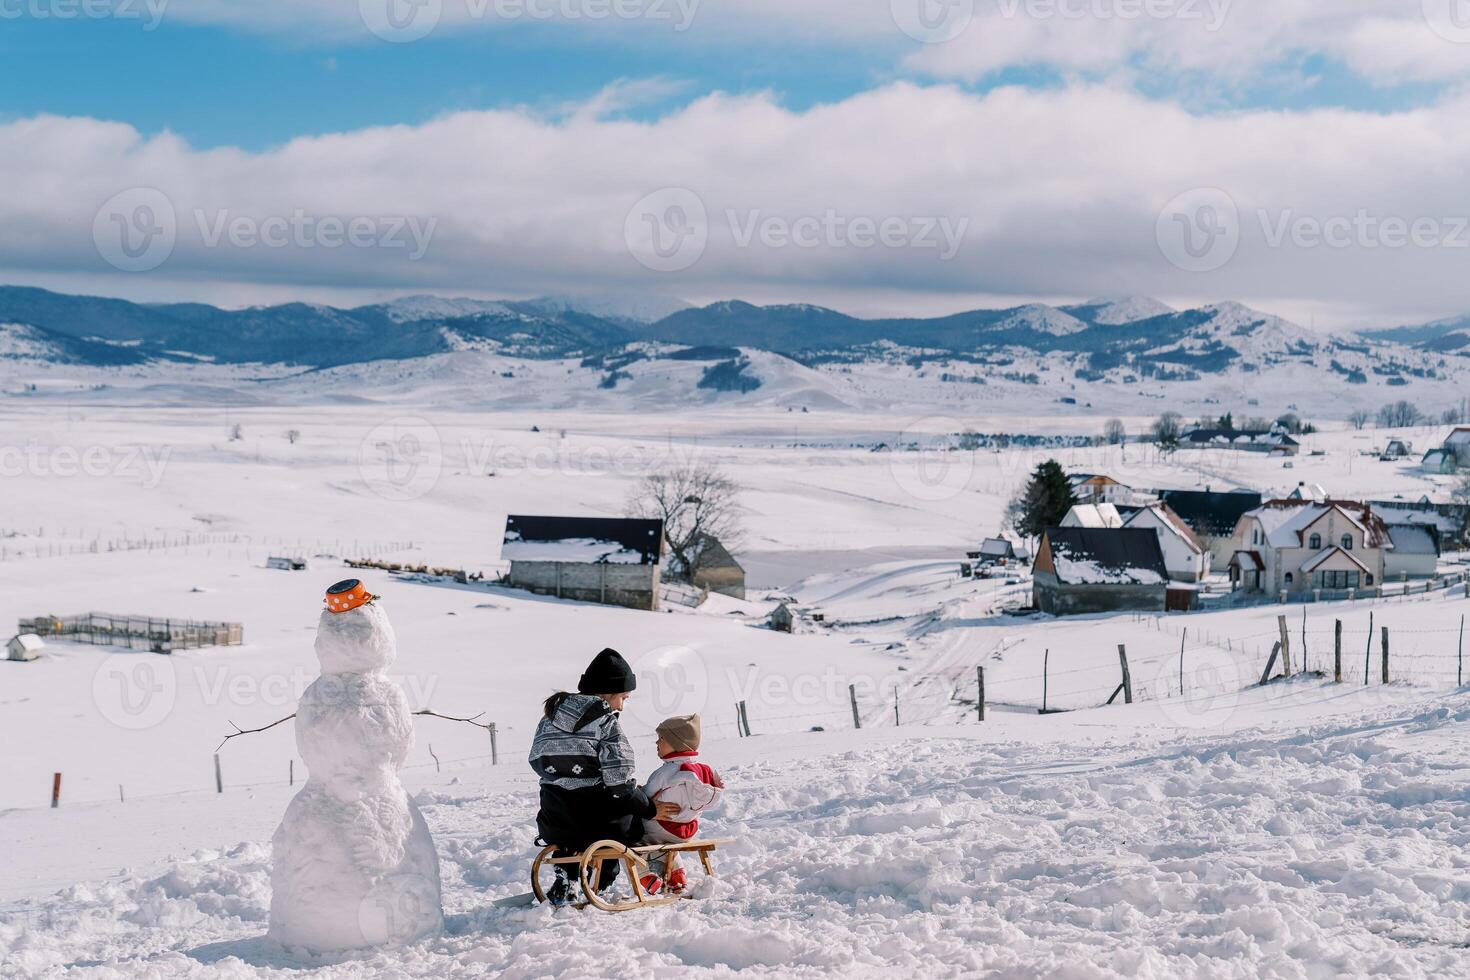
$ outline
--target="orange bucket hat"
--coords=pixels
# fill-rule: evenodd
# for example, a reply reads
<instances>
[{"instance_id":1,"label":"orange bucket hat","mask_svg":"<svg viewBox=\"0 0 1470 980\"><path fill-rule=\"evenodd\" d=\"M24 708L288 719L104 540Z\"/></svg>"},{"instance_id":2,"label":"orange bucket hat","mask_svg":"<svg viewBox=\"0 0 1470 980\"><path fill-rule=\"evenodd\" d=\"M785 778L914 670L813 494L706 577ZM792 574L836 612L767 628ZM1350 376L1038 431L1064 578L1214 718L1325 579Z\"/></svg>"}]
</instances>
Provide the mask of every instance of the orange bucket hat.
<instances>
[{"instance_id":1,"label":"orange bucket hat","mask_svg":"<svg viewBox=\"0 0 1470 980\"><path fill-rule=\"evenodd\" d=\"M333 585L326 591L325 602L328 610L333 613L342 613L365 605L380 597L370 593L359 579L347 579Z\"/></svg>"}]
</instances>

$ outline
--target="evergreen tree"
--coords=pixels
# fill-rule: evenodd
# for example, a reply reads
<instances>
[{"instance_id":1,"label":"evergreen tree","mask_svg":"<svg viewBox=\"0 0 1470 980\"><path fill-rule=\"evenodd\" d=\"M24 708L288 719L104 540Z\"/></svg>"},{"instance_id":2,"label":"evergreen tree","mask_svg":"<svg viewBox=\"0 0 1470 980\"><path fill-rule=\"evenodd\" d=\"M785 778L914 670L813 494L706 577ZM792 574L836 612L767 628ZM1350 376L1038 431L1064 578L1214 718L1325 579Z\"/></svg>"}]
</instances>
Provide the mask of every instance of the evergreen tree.
<instances>
[{"instance_id":1,"label":"evergreen tree","mask_svg":"<svg viewBox=\"0 0 1470 980\"><path fill-rule=\"evenodd\" d=\"M1017 530L1024 535L1034 538L1042 535L1046 528L1057 525L1076 502L1071 485L1061 465L1055 459L1042 462L1033 473L1020 499Z\"/></svg>"}]
</instances>

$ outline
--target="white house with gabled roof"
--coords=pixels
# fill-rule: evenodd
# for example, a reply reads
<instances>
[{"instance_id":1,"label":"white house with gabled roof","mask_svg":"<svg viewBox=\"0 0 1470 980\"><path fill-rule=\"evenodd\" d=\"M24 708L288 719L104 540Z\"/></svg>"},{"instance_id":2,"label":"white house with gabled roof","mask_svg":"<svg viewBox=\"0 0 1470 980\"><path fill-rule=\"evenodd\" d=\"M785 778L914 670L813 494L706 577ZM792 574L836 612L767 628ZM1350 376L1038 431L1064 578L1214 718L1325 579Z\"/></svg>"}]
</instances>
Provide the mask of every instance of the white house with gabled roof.
<instances>
[{"instance_id":1,"label":"white house with gabled roof","mask_svg":"<svg viewBox=\"0 0 1470 980\"><path fill-rule=\"evenodd\" d=\"M1254 591L1298 593L1316 590L1335 591L1380 587L1385 577L1385 556L1394 547L1386 524L1368 505L1353 501L1288 499L1271 501L1239 518L1235 535L1236 551L1229 568L1236 587Z\"/></svg>"},{"instance_id":2,"label":"white house with gabled roof","mask_svg":"<svg viewBox=\"0 0 1470 980\"><path fill-rule=\"evenodd\" d=\"M1209 575L1211 564L1211 551L1182 518L1165 504L1157 503L1140 509L1123 524L1128 528L1145 528L1154 530L1157 534L1170 579L1179 582L1200 582Z\"/></svg>"}]
</instances>

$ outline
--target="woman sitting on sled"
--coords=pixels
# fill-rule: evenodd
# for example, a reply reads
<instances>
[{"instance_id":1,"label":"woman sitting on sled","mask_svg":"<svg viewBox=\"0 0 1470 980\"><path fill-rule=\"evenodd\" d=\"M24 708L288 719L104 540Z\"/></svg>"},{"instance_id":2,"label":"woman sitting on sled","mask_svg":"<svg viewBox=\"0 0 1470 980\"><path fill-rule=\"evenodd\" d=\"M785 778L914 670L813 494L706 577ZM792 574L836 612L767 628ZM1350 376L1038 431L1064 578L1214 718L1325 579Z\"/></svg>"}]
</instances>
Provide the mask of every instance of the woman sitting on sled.
<instances>
[{"instance_id":1,"label":"woman sitting on sled","mask_svg":"<svg viewBox=\"0 0 1470 980\"><path fill-rule=\"evenodd\" d=\"M558 692L547 699L531 746L530 765L540 778L540 809L536 823L543 845L556 845L555 857L569 857L604 839L632 846L642 841L645 819L670 819L678 815L679 804L655 803L636 785L632 747L622 730L618 715L636 684L636 677L622 656L612 649L603 649L583 673L576 694ZM565 905L577 900L575 880L564 865L556 865L556 878L546 896L553 905ZM619 861L610 860L603 862L597 888L604 889L617 877Z\"/></svg>"}]
</instances>

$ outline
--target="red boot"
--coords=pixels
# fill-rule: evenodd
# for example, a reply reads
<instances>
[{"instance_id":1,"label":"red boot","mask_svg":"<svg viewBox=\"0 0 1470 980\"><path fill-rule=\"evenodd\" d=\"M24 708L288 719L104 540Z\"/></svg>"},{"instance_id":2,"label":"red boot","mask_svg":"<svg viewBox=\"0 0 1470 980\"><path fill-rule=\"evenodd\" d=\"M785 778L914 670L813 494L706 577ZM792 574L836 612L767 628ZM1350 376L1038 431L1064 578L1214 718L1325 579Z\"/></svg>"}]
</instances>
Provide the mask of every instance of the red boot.
<instances>
[{"instance_id":1,"label":"red boot","mask_svg":"<svg viewBox=\"0 0 1470 980\"><path fill-rule=\"evenodd\" d=\"M639 880L639 882L645 894L651 897L660 893L664 886L663 879L651 872L642 876Z\"/></svg>"},{"instance_id":2,"label":"red boot","mask_svg":"<svg viewBox=\"0 0 1470 980\"><path fill-rule=\"evenodd\" d=\"M683 868L677 868L668 876L668 886L671 891L676 894L682 893L687 887L687 877Z\"/></svg>"}]
</instances>

